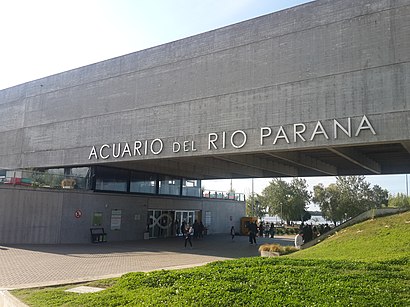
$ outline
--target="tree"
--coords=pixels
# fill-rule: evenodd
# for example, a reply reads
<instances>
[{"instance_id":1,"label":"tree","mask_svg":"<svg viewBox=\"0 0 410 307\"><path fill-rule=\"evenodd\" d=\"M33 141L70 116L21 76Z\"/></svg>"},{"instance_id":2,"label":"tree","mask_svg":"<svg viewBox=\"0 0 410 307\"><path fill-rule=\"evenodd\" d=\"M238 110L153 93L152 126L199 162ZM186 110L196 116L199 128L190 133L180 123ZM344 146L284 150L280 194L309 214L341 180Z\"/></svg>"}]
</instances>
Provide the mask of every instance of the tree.
<instances>
[{"instance_id":1,"label":"tree","mask_svg":"<svg viewBox=\"0 0 410 307\"><path fill-rule=\"evenodd\" d=\"M318 204L321 210L322 215L325 219L333 222L336 227L337 222L342 222L345 218L345 211L342 205L342 199L341 194L336 184L332 184L325 188L322 183L318 185L314 186L313 191L314 189L314 194L313 201Z\"/></svg>"},{"instance_id":2,"label":"tree","mask_svg":"<svg viewBox=\"0 0 410 307\"><path fill-rule=\"evenodd\" d=\"M370 183L366 182L364 176L348 176L344 177L338 176L337 178L336 185L340 192L340 205L343 209L345 214L345 219L347 219L356 216L361 213L366 211L371 208L371 201L369 196L371 192L370 189Z\"/></svg>"},{"instance_id":3,"label":"tree","mask_svg":"<svg viewBox=\"0 0 410 307\"><path fill-rule=\"evenodd\" d=\"M266 215L267 211L266 207L263 201L262 200L262 196L257 194L255 194L247 197L246 202L246 212L247 216L254 216L260 218L264 217Z\"/></svg>"},{"instance_id":4,"label":"tree","mask_svg":"<svg viewBox=\"0 0 410 307\"><path fill-rule=\"evenodd\" d=\"M380 208L387 205L388 195L388 191L377 185L370 189L370 183L366 182L364 176L352 176L340 177L337 177L336 184L332 184L325 188L320 184L314 187L314 196L313 200L317 203L321 209L323 217L334 222L332 223L342 222L359 214L373 208Z\"/></svg>"},{"instance_id":5,"label":"tree","mask_svg":"<svg viewBox=\"0 0 410 307\"><path fill-rule=\"evenodd\" d=\"M371 197L372 202L374 206L372 207L377 208L382 208L383 206L387 207L388 206L389 198L389 194L388 190L384 189L383 189L378 185L374 185L372 190Z\"/></svg>"},{"instance_id":6,"label":"tree","mask_svg":"<svg viewBox=\"0 0 410 307\"><path fill-rule=\"evenodd\" d=\"M280 179L273 179L270 183L262 192L262 201L270 215L277 215L290 224L290 221L303 220L306 213L306 208L309 203L311 196L307 189L306 180L302 179L294 178L290 184Z\"/></svg>"},{"instance_id":7,"label":"tree","mask_svg":"<svg viewBox=\"0 0 410 307\"><path fill-rule=\"evenodd\" d=\"M410 197L409 197L402 193L398 193L395 197L391 197L388 202L388 206L390 207L405 208L409 208L410 210Z\"/></svg>"}]
</instances>

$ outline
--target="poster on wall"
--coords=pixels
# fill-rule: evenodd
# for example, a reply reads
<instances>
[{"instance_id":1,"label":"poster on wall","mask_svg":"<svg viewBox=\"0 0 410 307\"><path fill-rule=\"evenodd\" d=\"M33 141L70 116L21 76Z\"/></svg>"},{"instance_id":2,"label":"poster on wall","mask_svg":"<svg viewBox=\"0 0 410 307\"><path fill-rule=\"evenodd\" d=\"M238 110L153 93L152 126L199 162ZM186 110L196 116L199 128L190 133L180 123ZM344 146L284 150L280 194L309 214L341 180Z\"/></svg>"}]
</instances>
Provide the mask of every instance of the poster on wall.
<instances>
[{"instance_id":1,"label":"poster on wall","mask_svg":"<svg viewBox=\"0 0 410 307\"><path fill-rule=\"evenodd\" d=\"M120 230L121 226L121 222L122 210L117 209L113 209L111 213L111 230Z\"/></svg>"},{"instance_id":2,"label":"poster on wall","mask_svg":"<svg viewBox=\"0 0 410 307\"><path fill-rule=\"evenodd\" d=\"M102 226L103 213L101 212L95 212L93 213L92 226Z\"/></svg>"}]
</instances>

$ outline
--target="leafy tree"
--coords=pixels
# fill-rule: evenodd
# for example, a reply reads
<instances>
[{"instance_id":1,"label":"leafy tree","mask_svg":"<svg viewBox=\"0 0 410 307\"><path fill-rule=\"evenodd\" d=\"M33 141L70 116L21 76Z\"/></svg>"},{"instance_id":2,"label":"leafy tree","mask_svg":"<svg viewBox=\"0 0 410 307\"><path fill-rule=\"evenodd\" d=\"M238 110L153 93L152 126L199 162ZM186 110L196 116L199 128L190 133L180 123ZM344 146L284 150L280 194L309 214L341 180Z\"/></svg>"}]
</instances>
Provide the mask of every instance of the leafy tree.
<instances>
[{"instance_id":1,"label":"leafy tree","mask_svg":"<svg viewBox=\"0 0 410 307\"><path fill-rule=\"evenodd\" d=\"M345 218L345 213L342 205L342 200L341 193L336 184L332 184L325 188L322 183L318 185L314 186L313 191L314 189L314 194L313 201L318 204L321 210L322 215L325 219L333 222L336 226L337 222L342 222Z\"/></svg>"},{"instance_id":2,"label":"leafy tree","mask_svg":"<svg viewBox=\"0 0 410 307\"><path fill-rule=\"evenodd\" d=\"M373 208L381 208L383 205L387 207L388 199L388 191L377 185L370 189L370 183L366 182L364 176L352 176L340 177L337 177L336 184L331 184L326 188L320 184L314 187L314 196L313 200L317 203L321 209L323 217L332 221L336 224L338 222L342 222L359 214Z\"/></svg>"},{"instance_id":3,"label":"leafy tree","mask_svg":"<svg viewBox=\"0 0 410 307\"><path fill-rule=\"evenodd\" d=\"M409 197L402 193L398 193L395 197L391 197L388 202L388 206L390 207L405 208L409 208L410 210L410 197Z\"/></svg>"},{"instance_id":4,"label":"leafy tree","mask_svg":"<svg viewBox=\"0 0 410 307\"><path fill-rule=\"evenodd\" d=\"M247 216L255 216L259 218L261 218L265 216L267 212L266 206L262 200L262 199L261 195L255 194L247 197L246 202L246 212Z\"/></svg>"},{"instance_id":5,"label":"leafy tree","mask_svg":"<svg viewBox=\"0 0 410 307\"><path fill-rule=\"evenodd\" d=\"M341 194L340 205L343 209L345 214L345 219L353 217L371 208L370 199L370 183L366 182L364 176L350 176L342 177L337 177L336 185L339 190Z\"/></svg>"},{"instance_id":6,"label":"leafy tree","mask_svg":"<svg viewBox=\"0 0 410 307\"><path fill-rule=\"evenodd\" d=\"M383 206L387 207L388 205L389 198L389 194L388 190L384 189L383 189L378 185L374 185L372 189L372 192L370 196L371 200L372 203L374 208L380 208Z\"/></svg>"},{"instance_id":7,"label":"leafy tree","mask_svg":"<svg viewBox=\"0 0 410 307\"><path fill-rule=\"evenodd\" d=\"M262 201L270 215L277 215L288 222L298 220L303 220L306 213L306 208L309 203L311 196L307 189L306 180L302 179L294 178L290 184L280 179L273 179L270 183L262 192Z\"/></svg>"},{"instance_id":8,"label":"leafy tree","mask_svg":"<svg viewBox=\"0 0 410 307\"><path fill-rule=\"evenodd\" d=\"M302 222L310 220L312 217L311 213L309 211L305 211L303 216L302 218Z\"/></svg>"}]
</instances>

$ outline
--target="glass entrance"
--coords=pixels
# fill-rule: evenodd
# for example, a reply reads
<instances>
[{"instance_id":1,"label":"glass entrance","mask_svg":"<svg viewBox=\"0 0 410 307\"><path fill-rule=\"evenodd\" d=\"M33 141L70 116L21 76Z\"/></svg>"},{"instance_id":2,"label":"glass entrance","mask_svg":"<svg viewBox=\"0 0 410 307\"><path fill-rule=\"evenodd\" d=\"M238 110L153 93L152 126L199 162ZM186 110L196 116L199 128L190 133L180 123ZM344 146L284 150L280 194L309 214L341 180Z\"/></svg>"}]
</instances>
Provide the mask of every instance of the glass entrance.
<instances>
[{"instance_id":1,"label":"glass entrance","mask_svg":"<svg viewBox=\"0 0 410 307\"><path fill-rule=\"evenodd\" d=\"M173 236L175 235L174 226L174 211L158 210L148 210L149 222L149 238L163 238Z\"/></svg>"},{"instance_id":2,"label":"glass entrance","mask_svg":"<svg viewBox=\"0 0 410 307\"><path fill-rule=\"evenodd\" d=\"M175 232L176 236L182 236L182 234L181 227L183 223L193 225L195 217L195 211L175 211Z\"/></svg>"}]
</instances>

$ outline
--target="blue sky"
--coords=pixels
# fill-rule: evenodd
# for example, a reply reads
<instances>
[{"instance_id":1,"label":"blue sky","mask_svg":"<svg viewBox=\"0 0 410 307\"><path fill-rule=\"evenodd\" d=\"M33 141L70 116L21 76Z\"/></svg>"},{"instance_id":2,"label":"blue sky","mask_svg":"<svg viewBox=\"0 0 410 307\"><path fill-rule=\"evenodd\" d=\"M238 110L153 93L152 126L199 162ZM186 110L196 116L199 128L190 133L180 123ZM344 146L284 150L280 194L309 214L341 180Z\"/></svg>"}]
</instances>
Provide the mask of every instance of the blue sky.
<instances>
[{"instance_id":1,"label":"blue sky","mask_svg":"<svg viewBox=\"0 0 410 307\"><path fill-rule=\"evenodd\" d=\"M291 0L287 1L265 0L57 0L6 0L0 2L0 31L2 43L0 50L0 89L111 58L197 34L290 7L311 1Z\"/></svg>"},{"instance_id":2,"label":"blue sky","mask_svg":"<svg viewBox=\"0 0 410 307\"><path fill-rule=\"evenodd\" d=\"M2 42L0 49L0 89L111 58L197 34L311 1L292 0L141 0L5 0L0 2L0 35ZM391 176L370 176L366 179L373 184L377 184L387 189L393 194L406 192L405 175L393 175ZM233 180L233 188L238 192L249 194L252 190L251 180ZM204 182L205 188L217 190L229 190L230 180ZM334 177L308 178L309 188L320 182L326 185L336 181ZM259 194L268 183L270 179L254 179L254 191Z\"/></svg>"}]
</instances>

